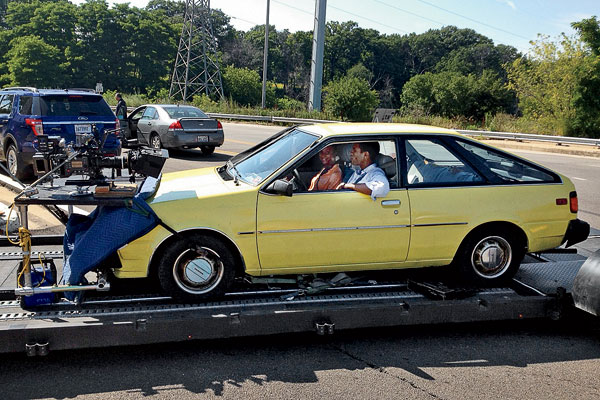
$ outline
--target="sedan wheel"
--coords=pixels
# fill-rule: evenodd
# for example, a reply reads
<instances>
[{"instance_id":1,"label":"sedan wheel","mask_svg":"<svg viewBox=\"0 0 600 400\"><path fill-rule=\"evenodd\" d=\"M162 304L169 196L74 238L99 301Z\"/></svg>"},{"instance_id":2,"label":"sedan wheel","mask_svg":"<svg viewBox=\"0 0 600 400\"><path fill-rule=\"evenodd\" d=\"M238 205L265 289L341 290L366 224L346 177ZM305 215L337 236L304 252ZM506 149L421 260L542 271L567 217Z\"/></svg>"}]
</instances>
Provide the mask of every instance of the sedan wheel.
<instances>
[{"instance_id":1,"label":"sedan wheel","mask_svg":"<svg viewBox=\"0 0 600 400\"><path fill-rule=\"evenodd\" d=\"M468 237L463 244L457 255L457 261L462 275L469 283L480 284L497 284L505 282L512 278L518 269L524 255L524 250L525 246L516 239L514 233L501 230L485 232Z\"/></svg>"},{"instance_id":2,"label":"sedan wheel","mask_svg":"<svg viewBox=\"0 0 600 400\"><path fill-rule=\"evenodd\" d=\"M234 276L234 260L226 246L216 239L202 235L194 235L187 240L180 240L166 250L159 264L158 275L161 286L165 292L176 298L192 300L202 300L216 297L223 294L231 284Z\"/></svg>"},{"instance_id":3,"label":"sedan wheel","mask_svg":"<svg viewBox=\"0 0 600 400\"><path fill-rule=\"evenodd\" d=\"M213 154L215 150L215 146L212 146L204 145L200 147L200 149L203 155L209 155Z\"/></svg>"},{"instance_id":4,"label":"sedan wheel","mask_svg":"<svg viewBox=\"0 0 600 400\"><path fill-rule=\"evenodd\" d=\"M155 149L160 150L161 148L162 147L160 138L158 134L154 133L152 133L150 137L149 143L151 148Z\"/></svg>"}]
</instances>

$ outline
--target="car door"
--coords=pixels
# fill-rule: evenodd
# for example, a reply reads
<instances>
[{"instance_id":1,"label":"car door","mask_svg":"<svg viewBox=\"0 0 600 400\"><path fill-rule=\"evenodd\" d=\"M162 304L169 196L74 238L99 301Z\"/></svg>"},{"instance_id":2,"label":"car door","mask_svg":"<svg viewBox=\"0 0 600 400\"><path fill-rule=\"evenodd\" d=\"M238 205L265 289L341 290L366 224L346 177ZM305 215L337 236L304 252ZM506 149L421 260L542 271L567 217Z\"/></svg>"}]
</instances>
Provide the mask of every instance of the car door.
<instances>
[{"instance_id":1,"label":"car door","mask_svg":"<svg viewBox=\"0 0 600 400\"><path fill-rule=\"evenodd\" d=\"M157 113L155 107L147 107L143 112L143 113L137 124L138 134L139 132L142 140L145 144L149 144L149 139L150 133L153 131L153 127Z\"/></svg>"},{"instance_id":2,"label":"car door","mask_svg":"<svg viewBox=\"0 0 600 400\"><path fill-rule=\"evenodd\" d=\"M9 126L10 116L12 112L12 108L14 95L10 94L4 94L0 96L0 136L3 142L7 132Z\"/></svg>"},{"instance_id":3,"label":"car door","mask_svg":"<svg viewBox=\"0 0 600 400\"><path fill-rule=\"evenodd\" d=\"M126 133L126 137L131 138L141 138L142 135L138 135L138 124L146 108L147 107L140 107L132 112L127 119L127 127L124 129L127 129Z\"/></svg>"},{"instance_id":4,"label":"car door","mask_svg":"<svg viewBox=\"0 0 600 400\"><path fill-rule=\"evenodd\" d=\"M399 188L396 181L386 197L372 200L370 196L349 190L308 191L304 182L305 189L297 188L291 197L259 192L257 204L257 240L261 269L264 274L279 272L292 273L311 271L320 272L328 271L397 268L406 259L410 235L410 208L406 189ZM299 165L292 174L299 177L298 169L304 169ZM391 145L395 157L395 142L389 141Z\"/></svg>"}]
</instances>

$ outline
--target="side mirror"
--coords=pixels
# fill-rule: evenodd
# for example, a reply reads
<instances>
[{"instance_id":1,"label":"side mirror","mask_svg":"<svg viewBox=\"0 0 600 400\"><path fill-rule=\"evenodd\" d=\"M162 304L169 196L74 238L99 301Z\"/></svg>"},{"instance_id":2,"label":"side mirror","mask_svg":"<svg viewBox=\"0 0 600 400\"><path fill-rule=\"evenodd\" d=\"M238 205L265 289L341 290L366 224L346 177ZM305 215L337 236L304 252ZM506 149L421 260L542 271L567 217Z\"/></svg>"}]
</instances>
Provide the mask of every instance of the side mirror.
<instances>
[{"instance_id":1,"label":"side mirror","mask_svg":"<svg viewBox=\"0 0 600 400\"><path fill-rule=\"evenodd\" d=\"M291 197L293 192L293 183L289 181L282 179L277 179L270 184L266 189L267 192L286 196Z\"/></svg>"}]
</instances>

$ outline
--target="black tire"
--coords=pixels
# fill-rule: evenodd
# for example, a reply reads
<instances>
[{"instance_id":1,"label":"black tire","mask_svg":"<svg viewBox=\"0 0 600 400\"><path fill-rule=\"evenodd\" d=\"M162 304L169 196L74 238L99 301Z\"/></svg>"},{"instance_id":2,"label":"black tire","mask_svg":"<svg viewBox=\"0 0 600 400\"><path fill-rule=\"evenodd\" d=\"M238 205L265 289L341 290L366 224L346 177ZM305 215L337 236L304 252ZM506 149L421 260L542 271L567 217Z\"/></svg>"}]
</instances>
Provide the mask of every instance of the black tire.
<instances>
[{"instance_id":1,"label":"black tire","mask_svg":"<svg viewBox=\"0 0 600 400\"><path fill-rule=\"evenodd\" d=\"M23 180L29 178L33 175L32 166L25 166L23 162L20 157L16 147L13 143L10 143L6 150L6 162L8 170L19 180Z\"/></svg>"},{"instance_id":2,"label":"black tire","mask_svg":"<svg viewBox=\"0 0 600 400\"><path fill-rule=\"evenodd\" d=\"M151 133L149 139L149 146L154 149L160 150L162 148L162 144L160 138L160 136L156 133Z\"/></svg>"},{"instance_id":3,"label":"black tire","mask_svg":"<svg viewBox=\"0 0 600 400\"><path fill-rule=\"evenodd\" d=\"M224 294L230 286L235 275L235 264L233 256L227 247L219 240L209 236L198 234L194 234L185 239L179 240L168 247L164 252L158 266L158 278L163 291L175 298L197 301L215 298Z\"/></svg>"},{"instance_id":4,"label":"black tire","mask_svg":"<svg viewBox=\"0 0 600 400\"><path fill-rule=\"evenodd\" d=\"M462 277L468 284L487 286L499 285L508 281L515 275L525 254L525 245L514 232L504 229L489 229L468 236L459 249L455 262Z\"/></svg>"},{"instance_id":5,"label":"black tire","mask_svg":"<svg viewBox=\"0 0 600 400\"><path fill-rule=\"evenodd\" d=\"M214 146L202 145L204 146L200 146L200 151L201 149L202 154L207 156L213 154L215 150L215 146Z\"/></svg>"}]
</instances>

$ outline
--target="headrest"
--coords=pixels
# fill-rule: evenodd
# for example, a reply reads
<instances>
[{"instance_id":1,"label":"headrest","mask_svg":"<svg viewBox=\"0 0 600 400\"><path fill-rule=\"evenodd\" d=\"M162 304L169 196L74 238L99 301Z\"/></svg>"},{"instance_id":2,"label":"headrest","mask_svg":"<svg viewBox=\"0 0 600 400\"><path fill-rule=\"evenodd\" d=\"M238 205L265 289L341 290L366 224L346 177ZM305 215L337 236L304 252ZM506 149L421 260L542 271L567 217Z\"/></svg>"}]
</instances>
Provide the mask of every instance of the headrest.
<instances>
[{"instance_id":1,"label":"headrest","mask_svg":"<svg viewBox=\"0 0 600 400\"><path fill-rule=\"evenodd\" d=\"M379 168L381 168L385 173L387 178L390 179L397 175L397 164L395 159L387 155L379 154L376 158L376 162Z\"/></svg>"}]
</instances>

